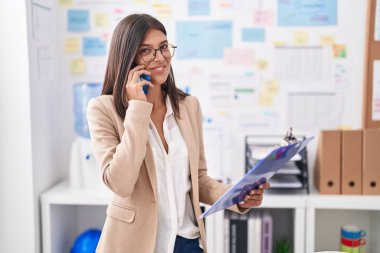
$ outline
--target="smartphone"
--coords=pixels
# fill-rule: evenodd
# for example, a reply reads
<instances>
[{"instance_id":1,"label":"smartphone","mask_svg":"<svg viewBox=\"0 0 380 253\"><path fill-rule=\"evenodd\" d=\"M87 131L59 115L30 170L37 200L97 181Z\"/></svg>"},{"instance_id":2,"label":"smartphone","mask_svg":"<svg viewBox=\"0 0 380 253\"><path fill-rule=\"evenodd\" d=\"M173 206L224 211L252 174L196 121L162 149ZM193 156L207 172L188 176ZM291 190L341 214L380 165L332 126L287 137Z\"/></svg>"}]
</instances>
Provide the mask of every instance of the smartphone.
<instances>
[{"instance_id":1,"label":"smartphone","mask_svg":"<svg viewBox=\"0 0 380 253\"><path fill-rule=\"evenodd\" d=\"M143 74L141 76L140 74L140 79L143 79L149 81L151 80L151 77L149 75ZM144 93L147 94L148 94L149 87L148 85L144 85L143 88Z\"/></svg>"}]
</instances>

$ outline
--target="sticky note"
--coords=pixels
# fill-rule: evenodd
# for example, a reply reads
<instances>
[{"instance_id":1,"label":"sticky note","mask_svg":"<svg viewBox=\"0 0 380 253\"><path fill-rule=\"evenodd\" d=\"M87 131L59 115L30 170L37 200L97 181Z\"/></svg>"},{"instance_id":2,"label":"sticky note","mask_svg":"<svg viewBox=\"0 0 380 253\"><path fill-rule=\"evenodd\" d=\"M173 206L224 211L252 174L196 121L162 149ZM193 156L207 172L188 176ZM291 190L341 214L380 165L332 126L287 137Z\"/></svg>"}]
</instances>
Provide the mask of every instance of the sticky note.
<instances>
[{"instance_id":1,"label":"sticky note","mask_svg":"<svg viewBox=\"0 0 380 253\"><path fill-rule=\"evenodd\" d=\"M95 13L95 26L98 27L108 27L109 23L109 15L106 13Z\"/></svg>"},{"instance_id":2,"label":"sticky note","mask_svg":"<svg viewBox=\"0 0 380 253\"><path fill-rule=\"evenodd\" d=\"M105 41L98 37L83 37L82 45L83 47L83 55L86 56L99 56L106 55L106 45Z\"/></svg>"},{"instance_id":3,"label":"sticky note","mask_svg":"<svg viewBox=\"0 0 380 253\"><path fill-rule=\"evenodd\" d=\"M264 59L258 59L256 64L258 69L261 70L266 70L268 66L268 61Z\"/></svg>"},{"instance_id":4,"label":"sticky note","mask_svg":"<svg viewBox=\"0 0 380 253\"><path fill-rule=\"evenodd\" d=\"M268 80L264 82L266 83L265 84L264 88L266 92L270 93L276 95L274 94L278 94L279 90L279 84L277 80Z\"/></svg>"},{"instance_id":5,"label":"sticky note","mask_svg":"<svg viewBox=\"0 0 380 253\"><path fill-rule=\"evenodd\" d=\"M188 15L191 16L203 16L210 15L210 1L208 0L188 0Z\"/></svg>"},{"instance_id":6,"label":"sticky note","mask_svg":"<svg viewBox=\"0 0 380 253\"><path fill-rule=\"evenodd\" d=\"M265 29L261 28L243 28L242 31L242 41L264 42L265 40Z\"/></svg>"},{"instance_id":7,"label":"sticky note","mask_svg":"<svg viewBox=\"0 0 380 253\"><path fill-rule=\"evenodd\" d=\"M67 15L68 15L67 20L67 30L70 32L86 32L90 30L90 26L89 11L87 10L68 10Z\"/></svg>"},{"instance_id":8,"label":"sticky note","mask_svg":"<svg viewBox=\"0 0 380 253\"><path fill-rule=\"evenodd\" d=\"M80 50L80 42L79 38L66 38L65 41L65 52L68 53L78 53Z\"/></svg>"},{"instance_id":9,"label":"sticky note","mask_svg":"<svg viewBox=\"0 0 380 253\"><path fill-rule=\"evenodd\" d=\"M181 44L181 50L178 50L177 58L181 59L210 59L223 58L224 54L224 48L228 48L232 47L232 21L178 21L176 27L176 40L179 46Z\"/></svg>"},{"instance_id":10,"label":"sticky note","mask_svg":"<svg viewBox=\"0 0 380 253\"><path fill-rule=\"evenodd\" d=\"M346 58L347 54L347 49L346 45L340 44L334 44L333 47L333 52L334 58L340 59L345 58Z\"/></svg>"},{"instance_id":11,"label":"sticky note","mask_svg":"<svg viewBox=\"0 0 380 253\"><path fill-rule=\"evenodd\" d=\"M258 11L254 11L253 18L254 16L254 26L266 26L273 25L274 21L274 15L273 11L269 11L257 10Z\"/></svg>"},{"instance_id":12,"label":"sticky note","mask_svg":"<svg viewBox=\"0 0 380 253\"><path fill-rule=\"evenodd\" d=\"M69 7L73 5L73 1L71 0L59 0L59 5L63 7Z\"/></svg>"},{"instance_id":13,"label":"sticky note","mask_svg":"<svg viewBox=\"0 0 380 253\"><path fill-rule=\"evenodd\" d=\"M285 44L285 42L284 41L276 40L277 41L273 41L273 45L276 46L284 46Z\"/></svg>"},{"instance_id":14,"label":"sticky note","mask_svg":"<svg viewBox=\"0 0 380 253\"><path fill-rule=\"evenodd\" d=\"M320 26L337 25L337 0L283 0L279 0L277 6L277 21L279 26Z\"/></svg>"},{"instance_id":15,"label":"sticky note","mask_svg":"<svg viewBox=\"0 0 380 253\"><path fill-rule=\"evenodd\" d=\"M260 92L259 97L259 105L262 107L269 107L273 106L273 95L271 93L267 92Z\"/></svg>"},{"instance_id":16,"label":"sticky note","mask_svg":"<svg viewBox=\"0 0 380 253\"><path fill-rule=\"evenodd\" d=\"M226 48L224 52L224 59L226 64L235 65L254 65L255 59L255 53L254 49L250 48Z\"/></svg>"},{"instance_id":17,"label":"sticky note","mask_svg":"<svg viewBox=\"0 0 380 253\"><path fill-rule=\"evenodd\" d=\"M158 19L159 18L171 18L172 14L172 12L171 5L167 4L153 4L153 7L156 11Z\"/></svg>"},{"instance_id":18,"label":"sticky note","mask_svg":"<svg viewBox=\"0 0 380 253\"><path fill-rule=\"evenodd\" d=\"M85 62L83 58L78 58L80 59L75 59L71 61L70 65L70 69L71 73L76 74L81 74L85 72Z\"/></svg>"},{"instance_id":19,"label":"sticky note","mask_svg":"<svg viewBox=\"0 0 380 253\"><path fill-rule=\"evenodd\" d=\"M293 44L296 45L307 45L308 43L308 33L305 31L295 31L297 32L293 32Z\"/></svg>"},{"instance_id":20,"label":"sticky note","mask_svg":"<svg viewBox=\"0 0 380 253\"><path fill-rule=\"evenodd\" d=\"M324 46L329 46L335 44L335 36L333 35L321 35L320 38L320 44Z\"/></svg>"}]
</instances>

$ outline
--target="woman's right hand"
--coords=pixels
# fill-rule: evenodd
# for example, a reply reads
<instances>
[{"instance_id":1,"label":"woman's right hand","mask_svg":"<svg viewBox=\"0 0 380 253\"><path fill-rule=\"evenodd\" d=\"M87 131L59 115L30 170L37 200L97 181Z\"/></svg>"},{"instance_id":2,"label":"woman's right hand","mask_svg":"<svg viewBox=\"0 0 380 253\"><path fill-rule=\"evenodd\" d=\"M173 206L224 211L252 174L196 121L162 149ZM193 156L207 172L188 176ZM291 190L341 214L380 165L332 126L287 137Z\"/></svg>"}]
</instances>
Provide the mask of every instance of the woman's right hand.
<instances>
[{"instance_id":1,"label":"woman's right hand","mask_svg":"<svg viewBox=\"0 0 380 253\"><path fill-rule=\"evenodd\" d=\"M128 75L128 79L126 85L126 96L128 100L136 100L147 101L146 95L145 94L143 90L143 86L146 85L150 85L148 86L152 88L154 87L152 83L144 79L140 79L140 75L144 74L148 75L152 74L149 71L145 70L145 65L139 65L129 71Z\"/></svg>"}]
</instances>

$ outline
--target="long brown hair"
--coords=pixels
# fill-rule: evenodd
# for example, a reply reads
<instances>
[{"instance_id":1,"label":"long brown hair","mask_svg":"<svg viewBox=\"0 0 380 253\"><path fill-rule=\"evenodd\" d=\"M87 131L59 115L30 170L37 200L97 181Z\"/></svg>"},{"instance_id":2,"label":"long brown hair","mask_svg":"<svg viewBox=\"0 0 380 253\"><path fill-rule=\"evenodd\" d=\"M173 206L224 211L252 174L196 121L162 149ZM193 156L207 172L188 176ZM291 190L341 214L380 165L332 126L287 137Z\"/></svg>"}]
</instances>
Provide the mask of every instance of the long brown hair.
<instances>
[{"instance_id":1,"label":"long brown hair","mask_svg":"<svg viewBox=\"0 0 380 253\"><path fill-rule=\"evenodd\" d=\"M125 87L130 69L134 67L133 63L138 51L138 49L146 34L151 29L156 29L162 31L166 37L167 33L166 30L162 23L150 15L144 14L132 14L121 20L115 29L112 38L103 87L102 91L102 95L113 95L115 108L122 119L125 117L126 110L128 106L128 102L125 95ZM187 94L176 87L172 67L165 83L161 86L165 97L169 96L175 116L179 118L179 101L184 99L189 94Z\"/></svg>"}]
</instances>

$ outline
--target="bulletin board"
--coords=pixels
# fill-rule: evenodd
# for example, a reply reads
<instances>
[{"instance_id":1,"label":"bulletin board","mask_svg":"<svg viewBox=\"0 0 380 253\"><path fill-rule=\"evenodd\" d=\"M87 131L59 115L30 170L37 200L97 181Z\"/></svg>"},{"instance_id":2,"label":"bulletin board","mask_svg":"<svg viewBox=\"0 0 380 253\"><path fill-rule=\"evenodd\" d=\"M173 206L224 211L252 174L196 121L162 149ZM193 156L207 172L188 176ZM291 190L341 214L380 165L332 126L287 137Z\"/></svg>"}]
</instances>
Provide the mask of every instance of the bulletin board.
<instances>
[{"instance_id":1,"label":"bulletin board","mask_svg":"<svg viewBox=\"0 0 380 253\"><path fill-rule=\"evenodd\" d=\"M361 128L362 117L367 1L357 0L182 0L60 0L58 17L60 34L57 40L60 57L60 85L72 85L79 82L102 82L104 75L112 32L119 21L127 15L133 13L148 13L159 19L166 27L169 41L178 47L172 62L177 86L198 98L202 106L205 149L210 174L215 177L233 180L240 178L244 172L244 136L250 134L284 134L289 126L293 127L296 134L315 135L322 129L351 128Z\"/></svg>"},{"instance_id":2,"label":"bulletin board","mask_svg":"<svg viewBox=\"0 0 380 253\"><path fill-rule=\"evenodd\" d=\"M366 62L364 98L363 100L364 102L363 107L364 111L363 116L363 126L366 128L380 127L380 0L371 0L368 6L367 25L367 43L366 47L367 49L366 56L367 60Z\"/></svg>"}]
</instances>

